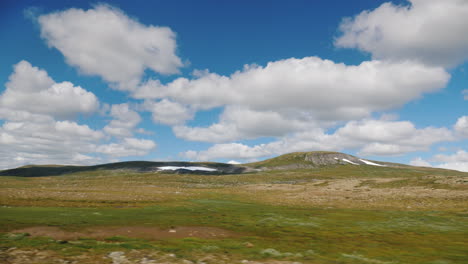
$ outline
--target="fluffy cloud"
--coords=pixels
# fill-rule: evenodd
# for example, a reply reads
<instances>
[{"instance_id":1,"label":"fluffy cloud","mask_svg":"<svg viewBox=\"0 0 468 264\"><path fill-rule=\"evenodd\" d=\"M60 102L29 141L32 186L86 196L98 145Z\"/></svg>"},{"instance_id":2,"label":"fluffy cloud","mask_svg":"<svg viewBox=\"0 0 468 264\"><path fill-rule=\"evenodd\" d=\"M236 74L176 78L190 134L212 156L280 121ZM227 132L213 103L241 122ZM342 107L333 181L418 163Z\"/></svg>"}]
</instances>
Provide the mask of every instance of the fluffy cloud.
<instances>
[{"instance_id":1,"label":"fluffy cloud","mask_svg":"<svg viewBox=\"0 0 468 264\"><path fill-rule=\"evenodd\" d=\"M27 164L87 164L100 159L86 154L93 152L97 143L104 138L104 134L87 126L69 120L57 121L56 118L62 119L72 117L80 113L90 114L96 111L99 106L98 100L95 95L79 87L74 87L70 82L55 83L44 70L31 66L30 62L22 61L15 66L4 91L0 96L0 119L5 120L0 129L0 168L7 168Z\"/></svg>"},{"instance_id":2,"label":"fluffy cloud","mask_svg":"<svg viewBox=\"0 0 468 264\"><path fill-rule=\"evenodd\" d=\"M169 27L146 26L130 18L120 10L107 5L98 5L92 9L86 10L72 8L67 10L43 15L38 18L42 37L47 41L48 45L57 49L64 55L67 62L76 67L85 74L101 76L106 81L118 84L116 88L124 90L130 90L135 88L146 69L150 69L158 73L167 74L177 73L182 64L180 59L176 54L176 47L175 34Z\"/></svg>"},{"instance_id":3,"label":"fluffy cloud","mask_svg":"<svg viewBox=\"0 0 468 264\"><path fill-rule=\"evenodd\" d=\"M265 147L265 145L261 145L250 147L246 145L238 143L228 143L224 144L216 144L204 151L188 151L181 154L182 156L192 160L197 160L204 161L222 158L229 159L240 159L244 160L249 159L255 159L261 157L268 156L268 147Z\"/></svg>"},{"instance_id":4,"label":"fluffy cloud","mask_svg":"<svg viewBox=\"0 0 468 264\"><path fill-rule=\"evenodd\" d=\"M252 139L260 137L279 137L291 132L306 130L311 128L314 124L314 120L308 120L307 116L303 116L299 113L285 113L280 113L273 111L256 111L243 107L227 106L221 115L219 123L214 124L208 127L197 127L177 126L173 128L174 134L178 137L193 141L216 142L216 143L244 139Z\"/></svg>"},{"instance_id":5,"label":"fluffy cloud","mask_svg":"<svg viewBox=\"0 0 468 264\"><path fill-rule=\"evenodd\" d=\"M153 141L144 139L130 138L124 138L121 142L117 143L113 143L99 146L96 150L97 152L105 154L114 157L137 156L142 156L147 154L157 146Z\"/></svg>"},{"instance_id":6,"label":"fluffy cloud","mask_svg":"<svg viewBox=\"0 0 468 264\"><path fill-rule=\"evenodd\" d=\"M144 110L152 112L152 117L154 122L169 125L177 125L182 123L188 120L193 118L193 111L187 107L181 104L167 99L164 99L156 102L149 100L145 101L143 105Z\"/></svg>"},{"instance_id":7,"label":"fluffy cloud","mask_svg":"<svg viewBox=\"0 0 468 264\"><path fill-rule=\"evenodd\" d=\"M454 139L451 131L446 128L440 128L428 127L421 129L417 129L410 121L395 121L371 120L363 121L352 121L348 123L343 127L337 130L335 137L339 140L346 139L344 140L353 143L363 145L359 152L360 155L368 156L371 155L399 155L405 153L422 150L427 150L432 144L443 141L449 141Z\"/></svg>"},{"instance_id":8,"label":"fluffy cloud","mask_svg":"<svg viewBox=\"0 0 468 264\"><path fill-rule=\"evenodd\" d=\"M9 168L29 164L92 164L108 161L108 157L116 157L144 155L155 147L155 143L150 140L131 138L133 128L140 122L140 116L134 111L130 110L127 104L113 105L111 109L111 116L115 118L102 131L93 129L88 126L69 120L78 114L92 114L98 110L99 104L96 96L80 87L75 87L70 82L55 83L45 71L33 66L24 60L15 65L15 71L11 75L4 91L0 96L0 120L3 120L0 127L0 169ZM125 138L115 143L105 144L109 138L104 132L111 135Z\"/></svg>"},{"instance_id":9,"label":"fluffy cloud","mask_svg":"<svg viewBox=\"0 0 468 264\"><path fill-rule=\"evenodd\" d=\"M437 162L451 163L462 162L468 162L468 152L467 152L463 150L460 150L455 153L456 154L451 155L439 154L434 156L431 160Z\"/></svg>"},{"instance_id":10,"label":"fluffy cloud","mask_svg":"<svg viewBox=\"0 0 468 264\"><path fill-rule=\"evenodd\" d=\"M373 11L364 11L353 18L345 19L339 27L343 34L335 42L336 46L349 48L357 48L371 53L374 59L402 60L413 59L431 65L439 65L452 67L468 59L468 6L468 2L464 0L410 0L411 5L400 6L392 4L391 2L385 3Z\"/></svg>"},{"instance_id":11,"label":"fluffy cloud","mask_svg":"<svg viewBox=\"0 0 468 264\"><path fill-rule=\"evenodd\" d=\"M345 149L353 149L358 150L360 155L398 155L413 151L426 150L434 143L453 140L452 132L445 128L433 128L431 127L420 129L415 128L413 124L407 121L365 120L361 121L353 121L349 122L344 126L338 129L332 134L325 133L322 129L318 128L303 132L295 133L272 142L253 146L237 143L216 144L208 149L203 151L190 151L180 154L190 159L199 160L210 160L222 158L231 159L252 159L298 151L322 150L337 151Z\"/></svg>"},{"instance_id":12,"label":"fluffy cloud","mask_svg":"<svg viewBox=\"0 0 468 264\"><path fill-rule=\"evenodd\" d=\"M457 134L461 137L464 138L468 138L468 116L463 116L459 118L454 126L454 129Z\"/></svg>"},{"instance_id":13,"label":"fluffy cloud","mask_svg":"<svg viewBox=\"0 0 468 264\"><path fill-rule=\"evenodd\" d=\"M141 118L138 113L130 109L128 103L123 104L111 105L110 115L114 118L107 126L105 126L103 130L107 133L113 136L120 137L127 137L132 136L134 128L141 122Z\"/></svg>"},{"instance_id":14,"label":"fluffy cloud","mask_svg":"<svg viewBox=\"0 0 468 264\"><path fill-rule=\"evenodd\" d=\"M57 121L49 116L42 116L36 120L30 119L23 121L6 121L0 128L0 155L2 158L0 161L0 169L10 168L27 164L95 164L101 162L108 162L109 157L115 157L138 156L145 155L155 148L156 144L151 140L132 138L124 138L114 143L102 144L108 139L102 131L92 129L86 125L81 125L72 121Z\"/></svg>"},{"instance_id":15,"label":"fluffy cloud","mask_svg":"<svg viewBox=\"0 0 468 264\"><path fill-rule=\"evenodd\" d=\"M463 96L464 100L468 100L468 89L466 89L462 91Z\"/></svg>"},{"instance_id":16,"label":"fluffy cloud","mask_svg":"<svg viewBox=\"0 0 468 264\"><path fill-rule=\"evenodd\" d=\"M294 109L307 111L317 119L336 120L351 119L366 116L372 111L384 110L396 107L419 97L424 93L435 91L444 87L451 76L442 69L410 62L390 63L379 61L368 61L356 66L352 66L321 59L317 57L306 57L301 59L288 59L268 63L265 67L257 66L248 66L228 77L215 74L206 74L199 78L191 80L184 78L179 78L166 85L154 80L141 87L133 94L137 98L171 98L175 101L193 106L198 109L207 109L219 106L230 105L247 106L253 110L261 111Z\"/></svg>"},{"instance_id":17,"label":"fluffy cloud","mask_svg":"<svg viewBox=\"0 0 468 264\"><path fill-rule=\"evenodd\" d=\"M416 158L411 160L409 164L413 166L428 167L432 167L432 165L428 162L420 157L418 157Z\"/></svg>"},{"instance_id":18,"label":"fluffy cloud","mask_svg":"<svg viewBox=\"0 0 468 264\"><path fill-rule=\"evenodd\" d=\"M73 116L80 113L89 114L95 112L99 106L98 100L94 94L83 89L83 88L74 86L69 82L55 83L48 75L45 71L33 66L28 61L22 61L14 66L14 72L9 76L9 81L6 85L6 89L0 96L0 107L5 115L7 111L12 115L16 112L20 111L38 114L49 115L60 118L65 118Z\"/></svg>"},{"instance_id":19,"label":"fluffy cloud","mask_svg":"<svg viewBox=\"0 0 468 264\"><path fill-rule=\"evenodd\" d=\"M189 106L195 110L224 106L224 113L219 117L219 122L208 127L188 127L180 124L173 128L176 136L189 140L213 142L217 143L250 138L283 136L291 133L309 130L314 127L325 127L337 121L357 119L370 116L372 112L395 108L426 93L435 91L444 87L451 76L441 68L425 66L417 63L409 62L391 63L379 61L368 61L356 66L350 66L314 57L308 57L300 59L288 59L268 63L265 67L257 66L248 66L230 76L222 76L206 72L194 79L179 78L165 85L156 80L151 80L134 93L135 98L165 98L157 105L152 105L155 110L153 116L155 121L173 125L179 120L187 119L189 115L178 107L166 107L177 103ZM166 117L166 112L172 112L174 116Z\"/></svg>"},{"instance_id":20,"label":"fluffy cloud","mask_svg":"<svg viewBox=\"0 0 468 264\"><path fill-rule=\"evenodd\" d=\"M0 128L0 154L2 158L0 161L0 168L9 168L26 164L87 164L94 163L99 159L95 157L92 158L85 153L91 153L95 150L96 144L105 137L102 132L94 130L85 125L80 125L74 122L68 121L56 121L51 117L44 116L37 121L29 120L23 122L13 121L6 121Z\"/></svg>"},{"instance_id":21,"label":"fluffy cloud","mask_svg":"<svg viewBox=\"0 0 468 264\"><path fill-rule=\"evenodd\" d=\"M447 169L456 170L464 172L468 172L468 162L453 162L449 163L443 163L436 166L436 167L441 168Z\"/></svg>"},{"instance_id":22,"label":"fluffy cloud","mask_svg":"<svg viewBox=\"0 0 468 264\"><path fill-rule=\"evenodd\" d=\"M468 151L460 150L455 153L450 155L443 154L439 154L434 156L430 159L431 163L419 157L411 161L410 165L421 166L434 167L448 169L457 170L461 171L468 172Z\"/></svg>"},{"instance_id":23,"label":"fluffy cloud","mask_svg":"<svg viewBox=\"0 0 468 264\"><path fill-rule=\"evenodd\" d=\"M80 125L74 122L68 121L57 121L55 124L55 130L59 133L60 133L62 138L67 137L79 138L85 140L97 140L103 138L103 133L99 131L96 131L91 129L86 125Z\"/></svg>"}]
</instances>

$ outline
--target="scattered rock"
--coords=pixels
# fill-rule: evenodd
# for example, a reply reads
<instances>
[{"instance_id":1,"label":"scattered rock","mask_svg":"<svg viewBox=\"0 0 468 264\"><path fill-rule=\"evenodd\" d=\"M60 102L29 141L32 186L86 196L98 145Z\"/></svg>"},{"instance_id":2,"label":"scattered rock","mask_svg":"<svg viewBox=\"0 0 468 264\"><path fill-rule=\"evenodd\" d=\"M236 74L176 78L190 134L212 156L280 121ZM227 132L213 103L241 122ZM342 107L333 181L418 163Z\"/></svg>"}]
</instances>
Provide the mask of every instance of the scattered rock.
<instances>
[{"instance_id":1,"label":"scattered rock","mask_svg":"<svg viewBox=\"0 0 468 264\"><path fill-rule=\"evenodd\" d=\"M140 264L156 264L155 260L151 260L145 257L140 261Z\"/></svg>"},{"instance_id":2,"label":"scattered rock","mask_svg":"<svg viewBox=\"0 0 468 264\"><path fill-rule=\"evenodd\" d=\"M269 249L265 249L260 252L262 255L272 257L281 257L282 255L282 253L278 251L277 250L272 248L267 248Z\"/></svg>"},{"instance_id":3,"label":"scattered rock","mask_svg":"<svg viewBox=\"0 0 468 264\"><path fill-rule=\"evenodd\" d=\"M255 246L251 243L249 242L245 242L247 243L244 243L244 246L248 248L251 248Z\"/></svg>"},{"instance_id":4,"label":"scattered rock","mask_svg":"<svg viewBox=\"0 0 468 264\"><path fill-rule=\"evenodd\" d=\"M129 262L126 257L124 252L118 251L114 252L112 252L108 254L108 257L112 259L112 264L124 264L129 263Z\"/></svg>"}]
</instances>

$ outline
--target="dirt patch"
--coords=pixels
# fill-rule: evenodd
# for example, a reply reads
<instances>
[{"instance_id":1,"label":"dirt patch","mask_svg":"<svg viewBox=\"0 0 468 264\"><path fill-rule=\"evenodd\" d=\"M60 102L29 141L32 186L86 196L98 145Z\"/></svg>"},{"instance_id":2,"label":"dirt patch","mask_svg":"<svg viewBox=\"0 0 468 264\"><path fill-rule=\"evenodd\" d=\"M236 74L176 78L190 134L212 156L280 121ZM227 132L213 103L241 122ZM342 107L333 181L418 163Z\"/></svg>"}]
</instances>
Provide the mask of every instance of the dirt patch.
<instances>
[{"instance_id":1,"label":"dirt patch","mask_svg":"<svg viewBox=\"0 0 468 264\"><path fill-rule=\"evenodd\" d=\"M239 234L228 230L214 227L191 227L183 226L170 229L162 229L154 227L135 226L117 227L94 227L88 228L78 231L69 231L58 228L60 227L39 226L37 227L31 227L12 231L11 233L28 233L34 237L50 237L57 240L75 240L81 238L86 238L103 239L115 236L121 236L133 238L138 238L151 240L177 238L184 238L191 237L211 239L234 237L239 237Z\"/></svg>"}]
</instances>

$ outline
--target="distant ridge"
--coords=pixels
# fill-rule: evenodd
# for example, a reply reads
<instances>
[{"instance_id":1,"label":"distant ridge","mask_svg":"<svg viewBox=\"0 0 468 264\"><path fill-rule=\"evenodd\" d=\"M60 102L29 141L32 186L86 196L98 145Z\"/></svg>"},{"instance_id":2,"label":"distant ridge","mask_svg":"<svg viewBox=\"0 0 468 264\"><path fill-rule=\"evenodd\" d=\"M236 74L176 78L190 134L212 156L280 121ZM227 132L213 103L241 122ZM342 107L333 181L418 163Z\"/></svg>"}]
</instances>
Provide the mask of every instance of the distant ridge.
<instances>
[{"instance_id":1,"label":"distant ridge","mask_svg":"<svg viewBox=\"0 0 468 264\"><path fill-rule=\"evenodd\" d=\"M242 173L245 169L243 167L224 163L204 162L180 162L176 161L172 162L161 162L139 161L129 161L89 166L73 166L67 165L63 166L55 165L51 166L47 165L29 165L17 168L0 171L0 176L13 176L30 177L53 176L61 175L80 172L106 170L126 170L138 172L152 172L159 171L161 167L181 167L178 169L171 170L171 172L178 173L216 174L225 174ZM193 167L204 167L217 170L215 171L193 171L185 168L190 168Z\"/></svg>"},{"instance_id":2,"label":"distant ridge","mask_svg":"<svg viewBox=\"0 0 468 264\"><path fill-rule=\"evenodd\" d=\"M344 153L325 151L314 151L312 152L296 152L282 155L262 161L244 164L233 164L210 162L183 162L179 161L165 162L137 161L120 162L90 166L50 165L28 165L17 168L0 171L0 176L38 177L47 176L55 176L81 172L104 171L131 171L139 173L164 171L165 173L188 174L204 174L209 175L232 174L238 174L248 172L253 172L275 170L316 169L327 168L339 166L352 166L356 167L363 166L371 166L376 169L381 168L386 168L415 169L427 171L438 171L446 169L417 167L402 164L368 160Z\"/></svg>"}]
</instances>

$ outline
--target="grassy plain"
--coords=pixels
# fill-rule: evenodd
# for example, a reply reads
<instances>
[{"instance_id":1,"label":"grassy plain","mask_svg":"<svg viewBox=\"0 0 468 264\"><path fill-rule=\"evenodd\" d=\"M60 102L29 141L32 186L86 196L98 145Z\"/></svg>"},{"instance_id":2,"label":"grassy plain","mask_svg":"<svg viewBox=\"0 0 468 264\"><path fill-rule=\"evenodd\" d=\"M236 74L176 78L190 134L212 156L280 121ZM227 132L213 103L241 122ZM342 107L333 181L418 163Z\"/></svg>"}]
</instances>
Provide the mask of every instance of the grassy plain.
<instances>
[{"instance_id":1,"label":"grassy plain","mask_svg":"<svg viewBox=\"0 0 468 264\"><path fill-rule=\"evenodd\" d=\"M29 178L17 177L0 177L0 263L267 263L430 263L435 264L468 263L468 182L467 173L414 167L400 168L368 166L336 165L323 168L268 171L229 175L208 175L149 173L137 173L130 171L90 171L58 176ZM149 239L135 233L124 235L115 231L119 227L133 227L154 229L155 237ZM157 237L161 233L179 229L198 230L189 236ZM86 236L90 230L108 230L100 237ZM71 239L63 239L58 234L73 235ZM44 232L20 232L30 229Z\"/></svg>"}]
</instances>

